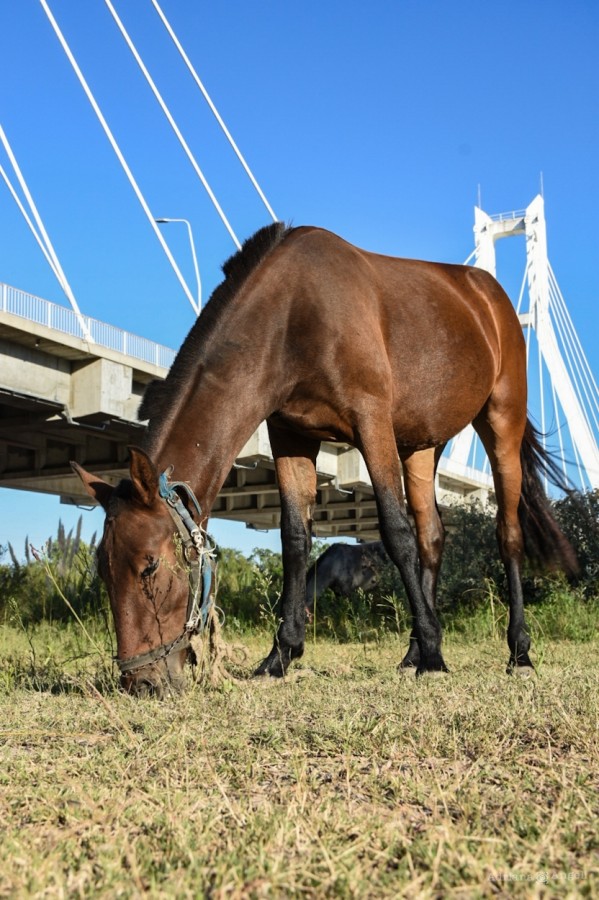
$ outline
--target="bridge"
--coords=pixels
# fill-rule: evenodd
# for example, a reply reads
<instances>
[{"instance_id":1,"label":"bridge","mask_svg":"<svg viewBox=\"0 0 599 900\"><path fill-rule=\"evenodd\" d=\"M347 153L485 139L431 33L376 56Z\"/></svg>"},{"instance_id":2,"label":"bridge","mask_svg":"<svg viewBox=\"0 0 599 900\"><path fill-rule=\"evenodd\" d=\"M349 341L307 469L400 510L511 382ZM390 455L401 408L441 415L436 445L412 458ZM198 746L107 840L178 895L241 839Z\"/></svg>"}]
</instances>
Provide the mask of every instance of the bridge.
<instances>
[{"instance_id":1,"label":"bridge","mask_svg":"<svg viewBox=\"0 0 599 900\"><path fill-rule=\"evenodd\" d=\"M63 307L3 284L0 288L0 486L56 494L67 504L88 505L90 501L68 466L71 458L115 484L127 474L128 446L139 442L145 425L137 419L137 409L147 383L154 378L164 378L175 355L173 350ZM591 372L587 373L586 393L594 386L590 415L584 406L585 394L569 374L550 315L550 281L540 276L538 254L545 228L542 200L537 197L526 211L492 217L475 208L475 262L495 272L494 241L499 237L524 234L531 248L526 269L530 298L528 310L518 313L529 334L536 332L540 352L548 364L556 416L565 417L571 435L568 443L559 431L563 459L570 447L581 487L599 487L599 459L596 436L597 391ZM349 536L370 540L378 535L376 508L371 483L361 454L350 446L324 443L318 458L318 500L314 530L321 537ZM241 522L258 529L278 528L280 512L273 460L264 422L242 450L217 499L212 516ZM446 508L465 498L487 499L492 491L492 478L481 457L471 427L456 437L440 461L436 486L439 503ZM545 259L540 260L543 271L550 272ZM573 464L564 462L565 472Z\"/></svg>"},{"instance_id":2,"label":"bridge","mask_svg":"<svg viewBox=\"0 0 599 900\"><path fill-rule=\"evenodd\" d=\"M18 184L0 164L0 175L23 216L62 289L70 306L57 305L0 283L0 486L59 495L65 503L90 505L68 465L71 458L114 483L127 473L127 446L139 442L144 424L137 419L137 409L145 386L151 379L165 377L175 351L82 315L4 130L0 127L0 141ZM526 209L492 216L475 207L474 249L467 261L496 274L495 241L508 237L522 237L526 243L526 264L516 308L526 333L531 409L542 431L551 433L565 473L575 486L599 489L599 392L548 259L543 197L539 196ZM325 537L350 536L366 539L378 536L376 509L371 484L360 453L347 445L323 444L318 460L318 503L314 532ZM49 22L191 307L197 315L201 305L201 287L190 223L184 219L158 219L153 213L46 0L39 0ZM213 515L263 529L279 526L278 496L266 427L263 423L241 452L217 500ZM488 463L473 430L469 427L451 442L440 462L436 486L439 503L446 506L469 496L485 500L493 489ZM107 1L108 10L192 168L235 246L241 246L178 124L114 7ZM277 218L157 1L151 0L163 26L272 220ZM197 282L197 293L189 288L159 227L170 220L187 223Z\"/></svg>"},{"instance_id":3,"label":"bridge","mask_svg":"<svg viewBox=\"0 0 599 900\"><path fill-rule=\"evenodd\" d=\"M175 351L41 299L3 284L0 288L0 486L59 495L65 504L90 505L68 463L72 458L114 484L127 474L128 445L139 443L144 426L137 418L137 408L148 381L166 376ZM347 445L323 444L318 460L318 503L314 532L323 537L350 536L369 539L378 535L376 509L370 480L360 453ZM244 522L258 529L278 528L280 512L272 455L264 422L243 448L220 493L212 513L214 517ZM485 498L492 484L489 475L449 461L438 473L438 489L443 502L474 495Z\"/></svg>"}]
</instances>

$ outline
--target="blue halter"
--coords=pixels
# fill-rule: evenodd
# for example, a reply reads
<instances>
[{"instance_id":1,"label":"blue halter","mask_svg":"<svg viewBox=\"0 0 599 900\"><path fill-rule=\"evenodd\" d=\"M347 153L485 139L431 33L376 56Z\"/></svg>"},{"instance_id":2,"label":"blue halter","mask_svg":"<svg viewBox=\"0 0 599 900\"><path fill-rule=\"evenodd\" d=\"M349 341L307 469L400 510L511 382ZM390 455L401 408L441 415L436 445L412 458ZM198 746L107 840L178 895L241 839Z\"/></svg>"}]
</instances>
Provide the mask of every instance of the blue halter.
<instances>
[{"instance_id":1,"label":"blue halter","mask_svg":"<svg viewBox=\"0 0 599 900\"><path fill-rule=\"evenodd\" d=\"M175 640L144 653L125 659L116 659L117 663L122 673L126 674L164 659L174 652L189 648L191 636L202 632L206 626L209 614L214 604L213 582L216 568L214 557L214 548L208 536L194 520L185 506L177 489L185 492L190 503L197 513L198 524L202 517L201 507L190 486L185 482L169 482L169 476L173 470L171 466L159 476L159 495L165 502L181 538L184 556L190 571L190 584L186 620L182 633Z\"/></svg>"},{"instance_id":2,"label":"blue halter","mask_svg":"<svg viewBox=\"0 0 599 900\"><path fill-rule=\"evenodd\" d=\"M185 506L177 489L184 491L197 514L198 522L201 521L202 513L201 507L189 484L181 481L169 482L169 476L173 470L171 466L159 476L159 494L165 501L182 539L185 557L191 568L191 582L186 625L185 630L190 633L196 633L205 627L208 615L213 603L213 598L211 590L214 570L213 556L215 551L207 535L194 520ZM197 588L201 580L201 589Z\"/></svg>"}]
</instances>

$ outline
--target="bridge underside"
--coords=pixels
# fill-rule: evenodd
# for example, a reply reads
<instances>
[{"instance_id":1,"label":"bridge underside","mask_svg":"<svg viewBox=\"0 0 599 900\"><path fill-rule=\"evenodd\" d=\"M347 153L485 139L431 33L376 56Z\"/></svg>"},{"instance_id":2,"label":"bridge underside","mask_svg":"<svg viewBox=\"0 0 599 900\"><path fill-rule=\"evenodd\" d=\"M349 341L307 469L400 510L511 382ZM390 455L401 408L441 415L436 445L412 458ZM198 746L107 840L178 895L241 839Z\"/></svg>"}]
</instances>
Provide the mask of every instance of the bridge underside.
<instances>
[{"instance_id":1,"label":"bridge underside","mask_svg":"<svg viewBox=\"0 0 599 900\"><path fill-rule=\"evenodd\" d=\"M153 378L165 376L167 370L117 352L0 311L0 486L59 495L65 503L87 506L91 503L68 465L72 459L114 484L127 475L128 445L140 443L144 425L136 420L136 411L146 384ZM315 534L324 537L346 536L373 540L379 537L377 513L371 484L361 454L346 445L323 444L318 460L318 499L314 527ZM278 528L280 519L279 498L266 427L264 422L243 448L218 497L211 516L242 522L256 529ZM470 495L486 499L490 487L489 478L471 471L453 471L442 463L437 478L437 495L441 505L447 506Z\"/></svg>"}]
</instances>

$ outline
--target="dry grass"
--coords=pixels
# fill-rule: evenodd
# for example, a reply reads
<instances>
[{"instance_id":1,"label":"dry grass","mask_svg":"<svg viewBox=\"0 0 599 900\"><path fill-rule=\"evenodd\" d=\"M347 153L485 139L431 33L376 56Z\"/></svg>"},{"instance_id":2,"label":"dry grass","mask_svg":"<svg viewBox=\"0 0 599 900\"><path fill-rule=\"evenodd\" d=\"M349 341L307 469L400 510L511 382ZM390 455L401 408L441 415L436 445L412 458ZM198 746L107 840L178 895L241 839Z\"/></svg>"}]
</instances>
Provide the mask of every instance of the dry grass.
<instances>
[{"instance_id":1,"label":"dry grass","mask_svg":"<svg viewBox=\"0 0 599 900\"><path fill-rule=\"evenodd\" d=\"M95 669L81 691L67 691L72 673L44 684L63 692L36 691L26 679L5 679L0 704L0 895L59 897L351 897L590 897L599 894L598 643L545 645L537 677L528 681L506 677L504 641L486 640L477 646L453 636L445 644L452 675L415 680L395 672L401 646L393 638L372 646L315 644L285 682L241 681L208 691L196 688L184 697L162 702L133 700L106 688L98 692ZM268 637L248 639L248 672L268 646Z\"/></svg>"}]
</instances>

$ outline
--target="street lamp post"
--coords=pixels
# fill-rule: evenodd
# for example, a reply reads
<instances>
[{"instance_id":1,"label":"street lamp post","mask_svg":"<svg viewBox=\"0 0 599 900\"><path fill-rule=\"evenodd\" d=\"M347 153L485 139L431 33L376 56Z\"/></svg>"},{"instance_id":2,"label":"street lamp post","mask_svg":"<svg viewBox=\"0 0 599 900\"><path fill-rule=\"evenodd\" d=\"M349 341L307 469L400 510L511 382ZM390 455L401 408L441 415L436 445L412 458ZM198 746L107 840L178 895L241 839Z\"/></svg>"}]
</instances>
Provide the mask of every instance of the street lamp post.
<instances>
[{"instance_id":1,"label":"street lamp post","mask_svg":"<svg viewBox=\"0 0 599 900\"><path fill-rule=\"evenodd\" d=\"M201 283L199 269L193 236L190 222L186 219L182 218L166 218L162 217L154 219L157 224L182 223L186 225L188 233L192 257L197 284L198 296L198 312L201 308Z\"/></svg>"}]
</instances>

